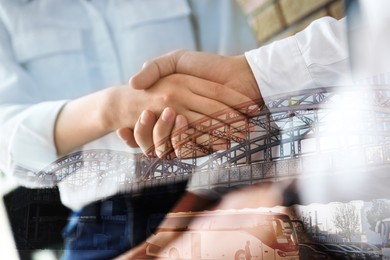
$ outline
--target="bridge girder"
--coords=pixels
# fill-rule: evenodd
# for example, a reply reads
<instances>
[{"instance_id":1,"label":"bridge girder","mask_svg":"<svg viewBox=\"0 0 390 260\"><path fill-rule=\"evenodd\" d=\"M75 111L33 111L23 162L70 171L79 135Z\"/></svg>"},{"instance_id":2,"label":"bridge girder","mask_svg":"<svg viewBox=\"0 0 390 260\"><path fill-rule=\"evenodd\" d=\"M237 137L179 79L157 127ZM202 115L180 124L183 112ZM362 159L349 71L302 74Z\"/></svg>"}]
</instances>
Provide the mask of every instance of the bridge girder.
<instances>
[{"instance_id":1,"label":"bridge girder","mask_svg":"<svg viewBox=\"0 0 390 260\"><path fill-rule=\"evenodd\" d=\"M207 158L193 158L189 160L163 160L122 152L107 150L101 150L81 151L65 156L37 173L38 179L53 175L59 181L66 181L73 182L76 186L88 184L87 180L94 176L98 178L109 178L111 173L118 171L126 177L118 181L126 183L146 181L156 179L171 178L175 176L192 176L198 172L229 172L233 172L240 167L248 167L248 164L255 165L261 164L261 168L283 161L292 161L301 156L307 156L308 151L302 150L302 142L313 139L317 147L310 154L315 154L323 152L319 144L323 137L336 138L340 133L327 132L327 125L330 113L339 108L339 102L347 95L359 92L365 94L360 105L364 119L361 127L351 133L364 137L360 146L371 147L378 145L383 150L388 148L390 129L387 125L390 120L390 86L360 87L347 87L340 91L333 87L307 90L300 92L272 97L265 100L267 107L262 104L261 109L252 117L246 121L254 128L244 141L233 134L230 128L223 127L214 119L204 119L191 124L192 130L186 130L178 133L179 141L187 151L188 157L199 152L205 154L210 153L210 147L220 138L231 138L237 143L231 143L228 149L210 154ZM213 115L213 118L228 120L231 124L239 122L242 118L234 114L224 111L218 114ZM193 141L205 134L211 134L211 138L198 145L190 145L187 141ZM82 174L73 174L82 172L86 174L84 178ZM167 155L174 150L167 150ZM241 126L241 131L246 129Z\"/></svg>"}]
</instances>

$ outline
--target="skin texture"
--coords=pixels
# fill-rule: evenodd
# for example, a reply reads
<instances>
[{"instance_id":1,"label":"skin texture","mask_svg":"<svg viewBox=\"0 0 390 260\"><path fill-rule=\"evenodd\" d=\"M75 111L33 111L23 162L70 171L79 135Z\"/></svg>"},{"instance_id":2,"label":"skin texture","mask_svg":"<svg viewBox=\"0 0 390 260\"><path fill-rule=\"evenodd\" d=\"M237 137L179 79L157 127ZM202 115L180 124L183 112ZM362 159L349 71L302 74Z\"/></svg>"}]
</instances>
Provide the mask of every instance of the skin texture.
<instances>
[{"instance_id":1,"label":"skin texture","mask_svg":"<svg viewBox=\"0 0 390 260\"><path fill-rule=\"evenodd\" d=\"M228 89L234 90L249 98L249 102L237 103L232 107L238 111L243 115L250 116L255 114L263 103L256 81L244 55L228 57L207 53L187 51L175 51L145 63L141 71L129 80L129 84L134 89L141 89L145 90L153 87L159 82L172 75L179 75L183 74L201 78L205 80L214 82ZM190 132L197 128L195 124L190 124L194 121L173 107L169 107L160 117L156 113L153 117L152 111L144 111L141 118L137 122L134 129L134 140L132 129L119 129L118 134L128 145L133 146L139 145L146 155L150 156L155 154L161 158L171 158L176 155L177 157L184 158L205 155L201 153L193 154L188 151L201 143L205 143L205 138L210 136L197 138L195 142L189 138L183 139L183 130ZM230 139L239 138L244 138L246 132L250 131L250 127L244 118L239 118L229 123L224 122L230 126L226 128L222 126L216 129L222 132L229 128L229 133L233 132L233 135L226 134L223 138L216 139L213 143L208 142L208 147L210 152L217 150L226 149ZM216 90L210 89L210 93ZM227 91L224 95L230 95ZM219 113L225 113L221 109ZM192 156L183 156L183 154L190 155ZM210 111L209 114L214 113Z\"/></svg>"},{"instance_id":2,"label":"skin texture","mask_svg":"<svg viewBox=\"0 0 390 260\"><path fill-rule=\"evenodd\" d=\"M242 115L231 108L240 103L250 101L250 99L244 95L221 84L183 74L176 74L165 77L160 81L156 82L153 87L143 90L137 90L126 85L116 86L70 101L64 106L57 119L54 134L58 155L64 155L83 145L118 129L133 129L141 114L145 110L150 111L159 118L165 107L170 107L187 118L190 122L198 120L210 114L223 110L227 110L240 116Z\"/></svg>"},{"instance_id":3,"label":"skin texture","mask_svg":"<svg viewBox=\"0 0 390 260\"><path fill-rule=\"evenodd\" d=\"M135 89L148 89L169 75L185 74L215 82L234 90L248 97L251 102L238 103L233 107L247 117L255 115L263 104L257 83L244 56L226 57L213 54L185 51L177 51L168 54L146 63L141 71L130 80L129 85ZM183 154L182 150L192 146L183 147L176 133L180 130L197 128L187 117L172 107L167 107L160 116L156 115L151 111L144 111L134 127L134 139L130 140L133 136L133 132L129 129L119 129L118 134L130 145L136 142L148 156L155 154L161 158L173 154L164 152L172 146L177 157ZM183 196L172 212L193 212L205 210L222 210L248 208L269 207L282 204L284 187L275 183L262 183L230 191L223 195L217 200L203 197L189 192ZM117 259L145 259L146 241L130 251L118 257ZM240 133L244 134L251 129L246 120L242 119L228 123L237 129L241 129ZM224 142L218 142L212 149L223 149L223 145L231 140ZM172 240L166 239L166 246L178 237L173 236ZM191 221L199 221L195 216ZM246 126L242 132L242 124Z\"/></svg>"}]
</instances>

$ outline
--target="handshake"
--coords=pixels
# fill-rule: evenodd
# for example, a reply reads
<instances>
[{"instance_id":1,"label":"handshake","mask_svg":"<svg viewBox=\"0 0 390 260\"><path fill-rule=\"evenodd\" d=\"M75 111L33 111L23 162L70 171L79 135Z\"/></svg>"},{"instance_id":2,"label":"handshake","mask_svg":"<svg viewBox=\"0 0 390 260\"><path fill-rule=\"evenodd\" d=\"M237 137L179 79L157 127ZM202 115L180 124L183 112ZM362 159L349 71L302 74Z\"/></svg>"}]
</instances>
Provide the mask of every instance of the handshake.
<instances>
[{"instance_id":1,"label":"handshake","mask_svg":"<svg viewBox=\"0 0 390 260\"><path fill-rule=\"evenodd\" d=\"M231 141L239 142L245 139L252 127L248 119L258 113L263 103L257 83L244 55L228 57L214 54L188 51L175 51L145 63L141 71L132 77L129 82L131 94L136 96L133 109L138 112L139 117L135 124L119 125L116 129L119 136L126 144L132 147L140 147L146 156L157 156L163 159L170 159L176 157L183 159L193 157L203 156L215 151L228 149ZM123 97L118 95L119 104ZM120 113L116 116L127 116Z\"/></svg>"}]
</instances>

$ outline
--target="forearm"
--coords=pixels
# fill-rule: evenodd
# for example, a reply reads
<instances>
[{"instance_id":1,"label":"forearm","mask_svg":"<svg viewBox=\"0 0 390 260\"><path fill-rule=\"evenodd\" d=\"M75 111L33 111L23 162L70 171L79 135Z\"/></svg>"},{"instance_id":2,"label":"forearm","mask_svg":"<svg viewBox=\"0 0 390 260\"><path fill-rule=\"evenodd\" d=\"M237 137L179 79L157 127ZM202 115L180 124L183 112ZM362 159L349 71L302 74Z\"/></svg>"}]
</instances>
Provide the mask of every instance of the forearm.
<instances>
[{"instance_id":1,"label":"forearm","mask_svg":"<svg viewBox=\"0 0 390 260\"><path fill-rule=\"evenodd\" d=\"M63 155L70 152L78 147L105 135L120 128L129 128L133 129L140 115L143 110L148 110L159 116L164 108L171 107L188 119L188 122L194 122L203 118L208 115L213 115L222 111L229 111L233 114L236 113L238 118L242 118L240 113L231 108L241 104L254 103L247 96L224 85L190 76L181 74L177 74L166 77L155 84L152 88L145 90L135 90L127 86L112 87L83 97L69 102L64 106L57 119L54 136L56 146L58 155Z\"/></svg>"},{"instance_id":2,"label":"forearm","mask_svg":"<svg viewBox=\"0 0 390 260\"><path fill-rule=\"evenodd\" d=\"M54 138L58 156L64 155L81 146L87 143L102 137L120 127L122 122L119 122L115 117L120 118L119 111L117 110L115 101L119 103L118 96L123 86L113 87L87 95L71 101L66 104L58 115L54 130ZM126 118L126 127L132 127L137 119L138 115L133 117L131 111L128 111ZM132 100L127 100L131 104Z\"/></svg>"}]
</instances>

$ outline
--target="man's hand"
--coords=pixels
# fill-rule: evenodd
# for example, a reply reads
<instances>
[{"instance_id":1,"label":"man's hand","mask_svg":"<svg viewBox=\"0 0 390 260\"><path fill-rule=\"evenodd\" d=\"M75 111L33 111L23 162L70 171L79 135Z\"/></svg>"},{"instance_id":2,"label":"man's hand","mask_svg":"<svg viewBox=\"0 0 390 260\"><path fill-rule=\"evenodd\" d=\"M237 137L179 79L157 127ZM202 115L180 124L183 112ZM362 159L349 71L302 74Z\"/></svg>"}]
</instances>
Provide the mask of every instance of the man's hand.
<instances>
[{"instance_id":1,"label":"man's hand","mask_svg":"<svg viewBox=\"0 0 390 260\"><path fill-rule=\"evenodd\" d=\"M236 125L243 125L246 119L245 115L241 114L236 108L239 104L256 105L251 99L237 91L218 83L183 74L172 74L161 79L150 88L143 90L135 90L127 86L127 90L122 88L114 94L111 102L105 107L110 107L113 112L111 125L117 124L118 134L130 145L134 145L131 129L136 128L136 138L141 139L152 139L152 131L144 131L147 126L154 125L157 115L163 121L161 131L157 131L157 135L153 136L163 141L164 137L168 137L172 130L179 129L178 139L183 140L190 138L200 147L196 153L196 156L208 154L210 149L214 149L218 146L226 147L230 139L242 140L245 136L242 129L237 129ZM172 150L169 142L160 144L158 153L166 157ZM173 126L177 112L184 116L184 123ZM187 126L187 121L201 123L188 130L183 128ZM148 155L153 155L154 150L147 150L150 146L143 150ZM220 116L221 112L229 115L230 120ZM135 121L132 115L137 115ZM167 107L172 109L162 110Z\"/></svg>"},{"instance_id":2,"label":"man's hand","mask_svg":"<svg viewBox=\"0 0 390 260\"><path fill-rule=\"evenodd\" d=\"M120 129L118 133L125 141L134 146L136 142L149 156L154 149L160 159L172 154L166 151L174 146L177 157L186 158L206 154L215 150L226 149L230 141L240 141L237 133L246 134L250 127L246 120L230 117L228 112L221 110L213 115L226 124L209 128L207 135L194 135L194 131L201 129L209 122L207 118L200 119L196 122L183 115L178 111L171 109L166 109L163 115L158 119L148 111L144 111L141 118L137 123L134 130L134 140L130 129ZM244 56L227 57L208 53L185 51L176 51L145 63L141 71L129 80L129 85L135 89L148 89L166 77L172 74L186 74L219 84L230 90L234 90L248 97L250 101L237 104L231 107L247 116L254 116L263 102L254 76ZM177 85L177 91L181 91L181 86ZM177 117L176 112L180 113Z\"/></svg>"},{"instance_id":3,"label":"man's hand","mask_svg":"<svg viewBox=\"0 0 390 260\"><path fill-rule=\"evenodd\" d=\"M144 110L149 110L159 118L165 107L170 107L187 118L190 122L199 120L203 118L217 122L223 127L224 123L213 115L221 110L225 110L238 118L245 118L242 114L231 108L238 104L251 101L248 97L221 84L209 81L188 75L180 74L166 76L151 88L143 90L136 90L127 85L115 86L72 100L65 105L59 114L56 123L54 137L58 155L62 156L87 143L110 133L118 129L134 129L138 119ZM130 137L126 141L131 142ZM180 91L177 90L180 85Z\"/></svg>"},{"instance_id":4,"label":"man's hand","mask_svg":"<svg viewBox=\"0 0 390 260\"><path fill-rule=\"evenodd\" d=\"M132 77L129 82L130 86L136 89L147 89L154 85L157 81L166 76L176 73L191 75L200 78L221 84L238 91L253 100L260 100L261 96L254 76L244 55L234 56L222 56L210 53L197 52L181 50L175 51L145 63L141 71Z\"/></svg>"}]
</instances>

